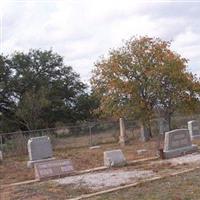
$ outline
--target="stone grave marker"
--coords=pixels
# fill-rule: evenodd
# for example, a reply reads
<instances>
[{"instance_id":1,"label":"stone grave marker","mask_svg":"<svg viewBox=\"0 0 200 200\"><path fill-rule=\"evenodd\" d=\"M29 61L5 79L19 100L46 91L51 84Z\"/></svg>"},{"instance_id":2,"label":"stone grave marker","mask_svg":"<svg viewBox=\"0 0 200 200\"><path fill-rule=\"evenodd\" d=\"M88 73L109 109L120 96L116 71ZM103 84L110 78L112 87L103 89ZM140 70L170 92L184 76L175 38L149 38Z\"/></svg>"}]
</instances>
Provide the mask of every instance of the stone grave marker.
<instances>
[{"instance_id":1,"label":"stone grave marker","mask_svg":"<svg viewBox=\"0 0 200 200\"><path fill-rule=\"evenodd\" d=\"M110 167L121 166L127 165L126 164L126 160L121 150L114 150L110 151L105 151L104 154L104 166Z\"/></svg>"},{"instance_id":2,"label":"stone grave marker","mask_svg":"<svg viewBox=\"0 0 200 200\"><path fill-rule=\"evenodd\" d=\"M120 126L120 130L119 143L121 146L125 146L127 144L128 140L127 136L126 135L126 131L124 121L124 119L122 118L119 119Z\"/></svg>"},{"instance_id":3,"label":"stone grave marker","mask_svg":"<svg viewBox=\"0 0 200 200\"><path fill-rule=\"evenodd\" d=\"M52 147L50 142L50 138L46 136L41 136L43 137L35 137L28 140L28 148L29 160L27 164L28 167L32 167L34 163L41 162L42 162L46 159L51 160L55 158L52 158L53 154L52 151Z\"/></svg>"},{"instance_id":4,"label":"stone grave marker","mask_svg":"<svg viewBox=\"0 0 200 200\"><path fill-rule=\"evenodd\" d=\"M197 151L197 147L196 145L192 145L191 138L188 129L177 129L165 133L164 146L164 151L163 149L164 157L167 158L171 158L183 155Z\"/></svg>"},{"instance_id":5,"label":"stone grave marker","mask_svg":"<svg viewBox=\"0 0 200 200\"><path fill-rule=\"evenodd\" d=\"M72 163L70 160L49 160L51 161L46 161L34 164L35 174L35 178L39 180L42 180L55 177L59 177L72 173L74 170Z\"/></svg>"},{"instance_id":6,"label":"stone grave marker","mask_svg":"<svg viewBox=\"0 0 200 200\"><path fill-rule=\"evenodd\" d=\"M192 140L195 139L200 139L200 132L199 125L198 121L194 120L190 121L188 123L188 129Z\"/></svg>"}]
</instances>

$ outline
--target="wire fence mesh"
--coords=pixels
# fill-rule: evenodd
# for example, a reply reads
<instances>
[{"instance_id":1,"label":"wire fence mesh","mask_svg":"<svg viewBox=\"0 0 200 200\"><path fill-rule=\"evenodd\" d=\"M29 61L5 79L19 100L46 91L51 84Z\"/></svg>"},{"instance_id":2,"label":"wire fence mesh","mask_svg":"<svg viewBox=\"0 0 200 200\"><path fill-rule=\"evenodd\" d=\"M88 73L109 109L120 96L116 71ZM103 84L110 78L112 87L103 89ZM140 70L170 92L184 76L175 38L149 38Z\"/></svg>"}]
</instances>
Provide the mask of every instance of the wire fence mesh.
<instances>
[{"instance_id":1,"label":"wire fence mesh","mask_svg":"<svg viewBox=\"0 0 200 200\"><path fill-rule=\"evenodd\" d=\"M104 144L114 143L118 143L119 139L120 132L119 121L118 120L114 121L108 121L90 122L84 123L77 125L69 125L64 127L44 129L28 131L20 131L9 133L0 133L0 148L4 153L5 156L15 156L20 155L27 154L27 143L30 138L34 137L43 136L45 135L50 137L53 149L68 148L76 148L87 147ZM130 119L126 119L125 121L126 134L129 142L140 139L140 125L139 121L135 121ZM200 115L196 115L194 116L174 116L172 119L172 129L181 128L187 128L187 122L191 120L196 120L200 122ZM159 133L161 132L160 127L160 118L151 120L151 128L153 137L157 137L158 141L157 149L163 142L164 137L161 137Z\"/></svg>"}]
</instances>

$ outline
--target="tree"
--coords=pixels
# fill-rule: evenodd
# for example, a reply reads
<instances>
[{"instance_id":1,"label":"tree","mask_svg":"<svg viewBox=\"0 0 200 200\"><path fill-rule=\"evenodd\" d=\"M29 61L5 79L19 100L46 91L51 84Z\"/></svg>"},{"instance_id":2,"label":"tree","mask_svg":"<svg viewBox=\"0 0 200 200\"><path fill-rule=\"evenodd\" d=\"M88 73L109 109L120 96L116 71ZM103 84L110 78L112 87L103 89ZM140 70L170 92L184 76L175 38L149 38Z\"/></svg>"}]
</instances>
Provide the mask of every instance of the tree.
<instances>
[{"instance_id":1,"label":"tree","mask_svg":"<svg viewBox=\"0 0 200 200\"><path fill-rule=\"evenodd\" d=\"M150 120L154 115L155 108L160 107L168 114L168 118L174 112L174 108L181 102L180 95L186 97L188 92L188 86L193 84L193 78L186 71L187 60L181 57L181 56L170 50L170 42L164 41L158 38L141 37L137 38L133 37L128 41L126 41L123 47L110 51L107 58L101 58L95 65L91 81L92 87L96 94L100 99L100 112L107 116L124 117L133 117L139 119L151 137ZM169 92L173 89L172 93Z\"/></svg>"},{"instance_id":2,"label":"tree","mask_svg":"<svg viewBox=\"0 0 200 200\"><path fill-rule=\"evenodd\" d=\"M11 128L15 126L15 129L20 129L24 130L50 127L54 127L57 122L64 122L62 123L73 122L79 120L76 109L78 100L81 96L86 94L86 86L80 79L79 75L75 72L73 70L71 66L66 66L63 61L63 57L55 53L51 50L31 50L27 53L19 52L15 52L10 56L4 57L0 57L0 76L1 80L0 85L1 92L0 101L0 106L2 114L1 118L6 120L1 120L5 125L8 121L12 122Z\"/></svg>"},{"instance_id":3,"label":"tree","mask_svg":"<svg viewBox=\"0 0 200 200\"><path fill-rule=\"evenodd\" d=\"M47 98L47 94L48 94L45 88L43 87L41 87L38 91L30 90L31 91L26 91L22 97L20 102L19 103L16 111L16 115L18 118L20 123L24 126L29 130L34 130L38 128L38 127L42 127L42 124L45 123L41 115L45 108L48 107L49 103L49 101Z\"/></svg>"}]
</instances>

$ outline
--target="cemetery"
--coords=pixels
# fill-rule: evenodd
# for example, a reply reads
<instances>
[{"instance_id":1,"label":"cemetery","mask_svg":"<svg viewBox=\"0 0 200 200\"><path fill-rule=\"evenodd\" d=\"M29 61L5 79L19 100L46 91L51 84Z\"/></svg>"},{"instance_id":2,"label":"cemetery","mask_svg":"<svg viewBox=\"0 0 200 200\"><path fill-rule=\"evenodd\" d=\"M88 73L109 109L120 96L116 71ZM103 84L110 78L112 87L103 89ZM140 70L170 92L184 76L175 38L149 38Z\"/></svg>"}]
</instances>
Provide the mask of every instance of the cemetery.
<instances>
[{"instance_id":1,"label":"cemetery","mask_svg":"<svg viewBox=\"0 0 200 200\"><path fill-rule=\"evenodd\" d=\"M3 151L1 154L0 174L1 191L6 199L13 198L12 195L19 194L14 198L19 199L23 196L34 196L35 191L41 191L36 195L37 199L50 198L53 196L58 199L98 199L98 196L107 195L112 197L112 193L118 191L130 190L130 187L137 188L137 185L144 184L154 181L160 181L164 178L178 176L189 173L196 173L196 169L200 171L199 167L200 163L200 154L198 151L199 140L192 139L190 129L184 128L165 132L163 140L161 142L158 136L145 142L139 138L131 139L128 136L128 130L125 125L123 119L119 119L118 143L113 143L101 144L98 146L74 148L62 148L54 149L50 137L46 136L34 137L30 138L27 142L27 154L15 157L3 155ZM162 145L164 158L160 157L159 149ZM142 138L142 128L137 128Z\"/></svg>"}]
</instances>

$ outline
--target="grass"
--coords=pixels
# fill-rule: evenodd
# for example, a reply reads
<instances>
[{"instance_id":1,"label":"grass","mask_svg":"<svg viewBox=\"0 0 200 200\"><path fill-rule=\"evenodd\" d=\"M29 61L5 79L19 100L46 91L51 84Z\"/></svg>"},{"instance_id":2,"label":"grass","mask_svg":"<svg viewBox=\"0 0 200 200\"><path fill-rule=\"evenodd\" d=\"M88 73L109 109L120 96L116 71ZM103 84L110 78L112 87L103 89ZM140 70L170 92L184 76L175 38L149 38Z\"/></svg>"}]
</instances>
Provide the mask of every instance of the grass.
<instances>
[{"instance_id":1,"label":"grass","mask_svg":"<svg viewBox=\"0 0 200 200\"><path fill-rule=\"evenodd\" d=\"M101 149L95 149L91 150L87 147L75 148L66 148L64 147L55 149L54 156L58 159L70 159L74 166L75 170L81 170L88 169L104 165L103 164L103 152L106 150L119 149L120 147L128 160L133 160L143 158L147 158L156 155L156 139L155 139L148 142L144 143L137 140L132 141L132 144L126 146L122 149L117 143L107 144L101 145ZM0 164L0 185L8 184L23 181L34 179L34 173L33 169L28 169L27 166L28 155L24 156L18 156L5 158L2 164ZM148 151L138 156L137 150L139 149L147 149Z\"/></svg>"},{"instance_id":2,"label":"grass","mask_svg":"<svg viewBox=\"0 0 200 200\"><path fill-rule=\"evenodd\" d=\"M139 184L138 186L127 189L119 190L115 192L110 193L86 199L89 200L122 200L126 199L135 200L188 200L195 200L200 199L200 189L199 191L200 183L200 169L196 169L195 171L172 177L168 177L160 180L144 183ZM34 200L34 199L41 200L63 200L78 196L84 194L93 193L90 189L86 187L74 187L74 185L58 185L49 181L47 182L36 183L29 185L18 186L8 189L6 198L2 198L2 200L21 200L25 199ZM173 172L174 168L170 171ZM160 171L166 171L164 169ZM165 168L166 166L162 166Z\"/></svg>"},{"instance_id":3,"label":"grass","mask_svg":"<svg viewBox=\"0 0 200 200\"><path fill-rule=\"evenodd\" d=\"M196 170L196 171L184 174L185 175L179 175L175 177L171 177L165 178L161 180L153 182L140 184L139 186L130 188L128 189L122 190L104 195L99 196L91 198L87 200L114 200L112 199L119 200L127 199L134 200L188 200L195 200L200 199L200 189L199 191L200 183L200 170Z\"/></svg>"},{"instance_id":4,"label":"grass","mask_svg":"<svg viewBox=\"0 0 200 200\"><path fill-rule=\"evenodd\" d=\"M100 196L91 198L95 200L109 200L113 199L120 200L126 199L149 200L155 200L159 199L166 200L185 200L200 199L200 170L199 170L174 177L166 178L155 182L140 184L139 186ZM72 185L68 186L64 186L56 185L51 182L42 182L28 185L18 186L1 190L0 187L0 200L21 200L25 199L34 200L62 200L83 194L91 193L90 189L85 187L79 187L77 188ZM56 158L61 159L71 159L76 170L87 169L103 165L103 152L106 150L117 149L121 147L117 143L113 144L102 144L100 149L95 149L91 150L87 147L69 149L64 147L56 149L54 153ZM26 167L28 156L22 156L18 157L12 157L6 158L0 166L0 185L33 179L34 179L34 172ZM133 140L131 145L127 145L122 149L128 161L143 158L147 158L156 154L156 140L152 140L148 142L144 143L137 140ZM134 168L152 170L156 173L161 174L165 174L192 167L187 165L174 167L167 164L159 165L143 165L128 167L125 170L131 170ZM147 152L140 155L136 151L140 149L147 149Z\"/></svg>"}]
</instances>

